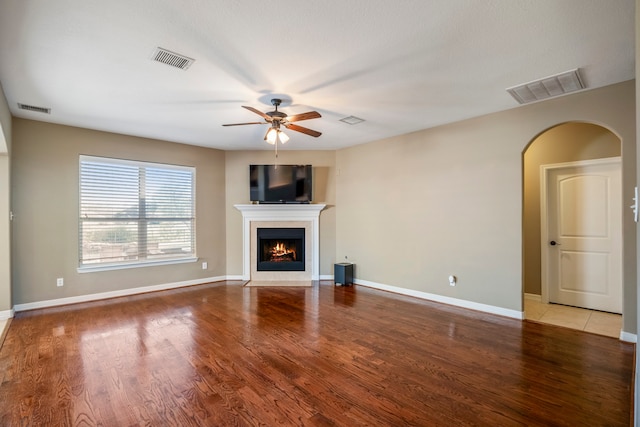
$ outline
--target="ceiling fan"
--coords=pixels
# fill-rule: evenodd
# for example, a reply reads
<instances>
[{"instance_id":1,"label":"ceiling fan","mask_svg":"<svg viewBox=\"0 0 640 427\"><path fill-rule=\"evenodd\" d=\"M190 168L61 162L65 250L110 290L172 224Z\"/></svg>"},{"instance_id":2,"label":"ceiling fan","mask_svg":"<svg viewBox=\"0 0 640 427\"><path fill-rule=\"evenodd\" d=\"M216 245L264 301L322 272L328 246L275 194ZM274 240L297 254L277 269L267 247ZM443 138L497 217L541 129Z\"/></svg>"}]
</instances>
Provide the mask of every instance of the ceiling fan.
<instances>
[{"instance_id":1,"label":"ceiling fan","mask_svg":"<svg viewBox=\"0 0 640 427\"><path fill-rule=\"evenodd\" d=\"M266 121L262 122L252 122L229 124L223 124L223 126L234 126L260 124L270 123L271 125L264 138L270 144L275 145L278 140L284 144L290 139L281 129L282 126L288 129L306 134L315 137L319 137L322 133L317 131L294 124L294 122L322 117L319 112L313 111L289 116L285 113L278 111L278 107L282 103L281 99L275 98L271 100L271 104L275 107L274 111L264 113L250 106L241 106L259 115Z\"/></svg>"}]
</instances>

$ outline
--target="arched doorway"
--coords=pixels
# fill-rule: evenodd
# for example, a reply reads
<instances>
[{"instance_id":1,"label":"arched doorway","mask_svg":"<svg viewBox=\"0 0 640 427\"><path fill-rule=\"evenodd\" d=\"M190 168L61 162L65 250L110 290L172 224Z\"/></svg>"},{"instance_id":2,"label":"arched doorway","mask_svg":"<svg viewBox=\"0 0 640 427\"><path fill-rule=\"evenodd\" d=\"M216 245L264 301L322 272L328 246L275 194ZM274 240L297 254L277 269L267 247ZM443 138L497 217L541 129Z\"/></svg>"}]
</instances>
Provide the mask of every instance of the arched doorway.
<instances>
[{"instance_id":1,"label":"arched doorway","mask_svg":"<svg viewBox=\"0 0 640 427\"><path fill-rule=\"evenodd\" d=\"M622 326L620 317L598 312L581 310L571 307L543 304L543 297L542 256L543 252L541 226L541 196L544 192L541 188L541 170L544 164L552 168L553 165L617 157L621 156L621 139L609 130L596 124L577 122L568 122L549 129L537 136L525 150L523 158L523 273L525 308L525 318L618 337Z\"/></svg>"}]
</instances>

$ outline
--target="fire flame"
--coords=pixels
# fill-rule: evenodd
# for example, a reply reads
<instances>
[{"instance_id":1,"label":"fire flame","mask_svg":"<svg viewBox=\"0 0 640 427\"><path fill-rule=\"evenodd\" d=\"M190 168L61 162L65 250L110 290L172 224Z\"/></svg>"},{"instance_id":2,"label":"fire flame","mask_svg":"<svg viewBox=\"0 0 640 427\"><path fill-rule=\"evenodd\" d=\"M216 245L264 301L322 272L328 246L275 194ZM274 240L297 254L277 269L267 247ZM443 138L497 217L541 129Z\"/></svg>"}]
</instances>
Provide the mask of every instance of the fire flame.
<instances>
[{"instance_id":1,"label":"fire flame","mask_svg":"<svg viewBox=\"0 0 640 427\"><path fill-rule=\"evenodd\" d=\"M288 248L285 244L281 242L277 242L270 251L272 259L270 260L274 261L278 259L289 256L292 260L296 260L296 253L295 249Z\"/></svg>"}]
</instances>

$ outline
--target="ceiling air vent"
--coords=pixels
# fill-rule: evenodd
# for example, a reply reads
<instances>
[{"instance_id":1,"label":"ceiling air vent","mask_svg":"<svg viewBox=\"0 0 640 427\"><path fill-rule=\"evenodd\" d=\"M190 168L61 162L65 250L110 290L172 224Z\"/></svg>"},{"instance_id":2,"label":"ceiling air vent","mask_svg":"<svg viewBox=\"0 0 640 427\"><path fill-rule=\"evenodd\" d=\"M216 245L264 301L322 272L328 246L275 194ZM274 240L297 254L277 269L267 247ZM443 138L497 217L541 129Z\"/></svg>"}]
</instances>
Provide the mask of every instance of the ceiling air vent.
<instances>
[{"instance_id":1,"label":"ceiling air vent","mask_svg":"<svg viewBox=\"0 0 640 427\"><path fill-rule=\"evenodd\" d=\"M152 58L155 61L177 68L184 70L188 69L192 65L195 60L191 58L170 51L159 47L154 51Z\"/></svg>"},{"instance_id":2,"label":"ceiling air vent","mask_svg":"<svg viewBox=\"0 0 640 427\"><path fill-rule=\"evenodd\" d=\"M338 120L351 125L359 124L365 120L354 116L349 116Z\"/></svg>"},{"instance_id":3,"label":"ceiling air vent","mask_svg":"<svg viewBox=\"0 0 640 427\"><path fill-rule=\"evenodd\" d=\"M574 69L569 71L558 74L517 86L506 89L520 104L524 104L562 95L580 90L585 88L579 74L578 69Z\"/></svg>"},{"instance_id":4,"label":"ceiling air vent","mask_svg":"<svg viewBox=\"0 0 640 427\"><path fill-rule=\"evenodd\" d=\"M51 113L51 109L49 108L42 107L30 105L26 104L18 103L18 108L24 110L42 113L49 114Z\"/></svg>"}]
</instances>

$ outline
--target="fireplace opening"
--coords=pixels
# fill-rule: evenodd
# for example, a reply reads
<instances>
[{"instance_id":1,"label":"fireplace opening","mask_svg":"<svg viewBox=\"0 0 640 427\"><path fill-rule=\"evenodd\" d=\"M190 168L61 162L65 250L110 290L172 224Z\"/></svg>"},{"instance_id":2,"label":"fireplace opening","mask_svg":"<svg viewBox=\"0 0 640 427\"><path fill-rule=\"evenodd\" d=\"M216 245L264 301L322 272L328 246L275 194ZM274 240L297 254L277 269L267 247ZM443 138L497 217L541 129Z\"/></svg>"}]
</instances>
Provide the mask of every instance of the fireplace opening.
<instances>
[{"instance_id":1,"label":"fireplace opening","mask_svg":"<svg viewBox=\"0 0 640 427\"><path fill-rule=\"evenodd\" d=\"M305 228L257 228L257 271L305 271Z\"/></svg>"}]
</instances>

